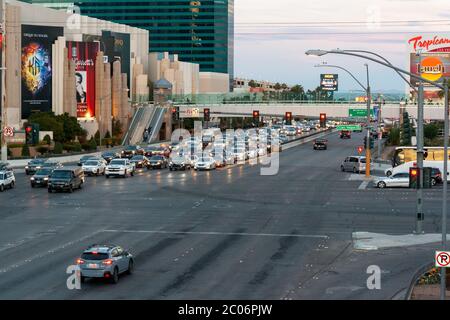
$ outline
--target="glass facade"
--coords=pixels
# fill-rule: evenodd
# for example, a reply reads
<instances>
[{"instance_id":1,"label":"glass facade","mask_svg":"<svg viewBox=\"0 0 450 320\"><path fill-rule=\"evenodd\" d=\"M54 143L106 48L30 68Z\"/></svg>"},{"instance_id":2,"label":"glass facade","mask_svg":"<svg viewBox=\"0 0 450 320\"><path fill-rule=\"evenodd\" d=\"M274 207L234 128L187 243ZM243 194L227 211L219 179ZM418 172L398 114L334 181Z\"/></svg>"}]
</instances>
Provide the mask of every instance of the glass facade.
<instances>
[{"instance_id":1,"label":"glass facade","mask_svg":"<svg viewBox=\"0 0 450 320\"><path fill-rule=\"evenodd\" d=\"M51 8L60 9L74 5L79 7L81 14L118 23L149 30L150 34L150 52L168 52L172 54L178 54L181 61L199 63L201 71L229 73L231 81L234 77L233 67L234 63L234 0L201 0L196 1L186 0L148 0L144 1L92 0L71 1L65 0L28 0L27 2L44 5Z\"/></svg>"}]
</instances>

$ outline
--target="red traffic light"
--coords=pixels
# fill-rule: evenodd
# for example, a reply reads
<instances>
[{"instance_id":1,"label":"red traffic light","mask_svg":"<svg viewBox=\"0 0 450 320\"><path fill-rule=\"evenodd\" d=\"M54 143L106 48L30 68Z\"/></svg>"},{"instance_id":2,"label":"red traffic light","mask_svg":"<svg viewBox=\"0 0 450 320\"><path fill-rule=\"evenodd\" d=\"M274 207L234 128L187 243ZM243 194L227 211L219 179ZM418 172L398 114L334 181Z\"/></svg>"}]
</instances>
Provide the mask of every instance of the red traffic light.
<instances>
[{"instance_id":1,"label":"red traffic light","mask_svg":"<svg viewBox=\"0 0 450 320\"><path fill-rule=\"evenodd\" d=\"M286 119L291 119L292 117L292 112L286 112L285 115Z\"/></svg>"},{"instance_id":2,"label":"red traffic light","mask_svg":"<svg viewBox=\"0 0 450 320\"><path fill-rule=\"evenodd\" d=\"M411 169L410 174L410 175L414 177L418 175L418 170L416 169Z\"/></svg>"},{"instance_id":3,"label":"red traffic light","mask_svg":"<svg viewBox=\"0 0 450 320\"><path fill-rule=\"evenodd\" d=\"M176 113L177 112L177 108L172 108L172 113Z\"/></svg>"},{"instance_id":4,"label":"red traffic light","mask_svg":"<svg viewBox=\"0 0 450 320\"><path fill-rule=\"evenodd\" d=\"M32 131L32 127L31 126L27 126L25 130L26 130L27 133L30 133Z\"/></svg>"},{"instance_id":5,"label":"red traffic light","mask_svg":"<svg viewBox=\"0 0 450 320\"><path fill-rule=\"evenodd\" d=\"M322 121L326 119L326 114L322 113L320 115L320 120L322 120Z\"/></svg>"},{"instance_id":6,"label":"red traffic light","mask_svg":"<svg viewBox=\"0 0 450 320\"><path fill-rule=\"evenodd\" d=\"M363 152L364 148L363 146L358 146L358 148L357 149L359 154L361 154Z\"/></svg>"},{"instance_id":7,"label":"red traffic light","mask_svg":"<svg viewBox=\"0 0 450 320\"><path fill-rule=\"evenodd\" d=\"M257 110L253 111L253 116L254 118L258 118L259 116L259 111L255 111Z\"/></svg>"}]
</instances>

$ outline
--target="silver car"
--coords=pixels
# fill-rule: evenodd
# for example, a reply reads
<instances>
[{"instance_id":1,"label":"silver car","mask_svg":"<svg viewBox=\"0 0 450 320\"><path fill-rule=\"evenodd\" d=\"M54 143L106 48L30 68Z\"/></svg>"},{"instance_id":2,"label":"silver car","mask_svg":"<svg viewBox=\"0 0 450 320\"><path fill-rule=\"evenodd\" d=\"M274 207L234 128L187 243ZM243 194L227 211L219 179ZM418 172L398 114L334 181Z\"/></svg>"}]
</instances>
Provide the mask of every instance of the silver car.
<instances>
[{"instance_id":1,"label":"silver car","mask_svg":"<svg viewBox=\"0 0 450 320\"><path fill-rule=\"evenodd\" d=\"M80 268L81 276L81 283L87 278L102 278L110 280L114 284L118 282L119 278L119 274L125 273L130 274L134 271L134 256L119 246L111 245L100 245L96 244L91 246L82 253L81 257L77 259L77 264Z\"/></svg>"}]
</instances>

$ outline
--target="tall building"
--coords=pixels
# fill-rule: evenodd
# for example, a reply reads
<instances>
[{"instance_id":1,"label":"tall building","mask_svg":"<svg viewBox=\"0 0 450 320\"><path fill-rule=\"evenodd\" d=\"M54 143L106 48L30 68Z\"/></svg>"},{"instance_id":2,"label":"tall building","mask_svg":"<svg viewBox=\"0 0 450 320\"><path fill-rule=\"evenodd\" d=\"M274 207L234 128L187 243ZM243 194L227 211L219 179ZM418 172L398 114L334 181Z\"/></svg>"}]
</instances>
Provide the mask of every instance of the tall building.
<instances>
[{"instance_id":1,"label":"tall building","mask_svg":"<svg viewBox=\"0 0 450 320\"><path fill-rule=\"evenodd\" d=\"M200 64L200 71L211 72L228 73L230 77L230 87L231 89L234 76L234 0L164 0L139 0L116 2L117 1L87 0L74 1L66 0L27 0L35 4L41 4L49 7L61 9L74 5L79 7L81 14L149 30L150 38L150 52L168 52L172 54L177 54L181 61L191 62Z\"/></svg>"}]
</instances>

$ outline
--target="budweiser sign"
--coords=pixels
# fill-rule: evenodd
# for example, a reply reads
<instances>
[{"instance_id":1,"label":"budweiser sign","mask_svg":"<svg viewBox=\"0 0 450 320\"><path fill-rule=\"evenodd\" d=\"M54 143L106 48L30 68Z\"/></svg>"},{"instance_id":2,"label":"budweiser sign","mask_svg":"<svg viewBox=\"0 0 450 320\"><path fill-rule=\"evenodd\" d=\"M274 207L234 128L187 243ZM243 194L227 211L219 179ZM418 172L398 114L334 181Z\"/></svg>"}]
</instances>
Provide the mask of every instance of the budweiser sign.
<instances>
[{"instance_id":1,"label":"budweiser sign","mask_svg":"<svg viewBox=\"0 0 450 320\"><path fill-rule=\"evenodd\" d=\"M417 36L409 39L408 44L413 46L413 51L423 50L427 52L450 52L450 38L446 37L439 36L435 36L432 38L425 38L422 36Z\"/></svg>"}]
</instances>

